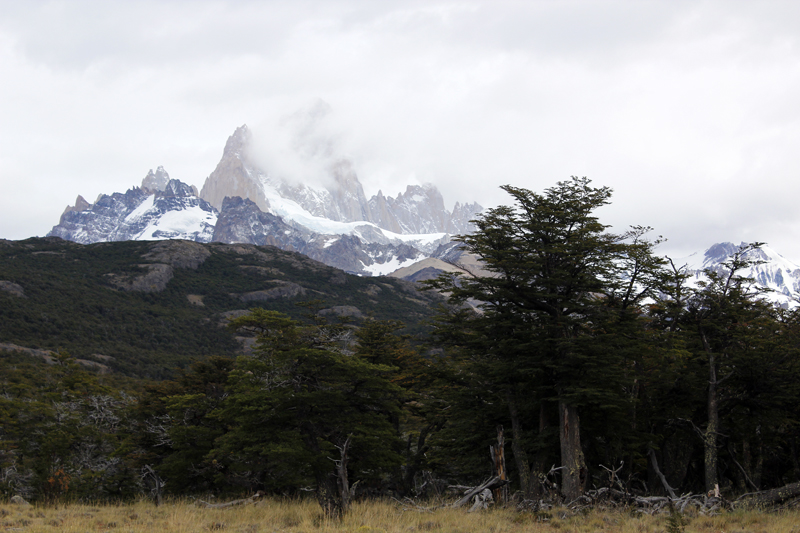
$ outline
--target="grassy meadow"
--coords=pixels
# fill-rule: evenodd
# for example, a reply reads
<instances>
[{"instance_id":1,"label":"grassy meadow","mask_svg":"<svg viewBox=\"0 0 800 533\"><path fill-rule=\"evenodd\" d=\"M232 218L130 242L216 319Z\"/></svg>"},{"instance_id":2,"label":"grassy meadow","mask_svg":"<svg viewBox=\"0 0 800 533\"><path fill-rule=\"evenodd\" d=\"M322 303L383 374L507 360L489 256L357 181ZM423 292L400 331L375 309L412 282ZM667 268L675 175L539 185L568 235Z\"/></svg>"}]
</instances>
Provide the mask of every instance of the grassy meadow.
<instances>
[{"instance_id":1,"label":"grassy meadow","mask_svg":"<svg viewBox=\"0 0 800 533\"><path fill-rule=\"evenodd\" d=\"M189 501L171 502L158 507L149 502L114 505L78 505L22 506L0 503L0 531L49 532L109 532L132 533L158 532L171 533L216 531L241 533L274 532L358 532L362 533L455 532L557 532L568 533L599 531L629 533L684 532L721 533L800 533L800 511L775 512L735 511L712 517L687 515L682 525L668 515L650 516L622 510L608 511L597 510L581 514L560 510L539 514L523 513L510 509L499 509L470 513L463 509L439 509L427 512L409 509L395 502L357 502L342 521L329 521L324 519L315 501L268 499L249 505L219 509L203 508Z\"/></svg>"}]
</instances>

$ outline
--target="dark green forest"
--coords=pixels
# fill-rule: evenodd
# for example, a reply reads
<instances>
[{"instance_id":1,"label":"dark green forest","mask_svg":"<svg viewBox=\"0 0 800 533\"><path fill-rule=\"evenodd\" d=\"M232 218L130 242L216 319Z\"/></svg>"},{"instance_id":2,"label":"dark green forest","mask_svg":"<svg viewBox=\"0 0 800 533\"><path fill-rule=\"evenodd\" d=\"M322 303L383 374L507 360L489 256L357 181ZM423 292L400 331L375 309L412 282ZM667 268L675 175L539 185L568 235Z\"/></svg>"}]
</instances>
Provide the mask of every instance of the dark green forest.
<instances>
[{"instance_id":1,"label":"dark green forest","mask_svg":"<svg viewBox=\"0 0 800 533\"><path fill-rule=\"evenodd\" d=\"M0 342L55 351L49 360L9 348L0 354L0 492L43 501L113 499L166 495L314 494L328 514L342 513L353 497L434 497L450 484L476 485L496 473L488 452L504 428L509 489L520 498L573 500L589 489L611 485L629 493L671 495L719 490L727 498L800 481L798 410L800 399L800 316L766 302L764 292L743 276L759 243L747 244L697 286L688 286L682 269L656 252L661 239L641 225L615 234L595 216L597 209L611 202L611 190L574 177L539 193L506 185L512 203L480 214L475 233L458 237L465 250L482 258L483 272L443 275L419 289L395 279L351 277L301 256L264 246L122 243L83 246L51 239L0 243L1 279L19 285L24 295L0 290ZM140 291L142 277L163 268L152 264L170 265L172 276L160 290Z\"/></svg>"}]
</instances>

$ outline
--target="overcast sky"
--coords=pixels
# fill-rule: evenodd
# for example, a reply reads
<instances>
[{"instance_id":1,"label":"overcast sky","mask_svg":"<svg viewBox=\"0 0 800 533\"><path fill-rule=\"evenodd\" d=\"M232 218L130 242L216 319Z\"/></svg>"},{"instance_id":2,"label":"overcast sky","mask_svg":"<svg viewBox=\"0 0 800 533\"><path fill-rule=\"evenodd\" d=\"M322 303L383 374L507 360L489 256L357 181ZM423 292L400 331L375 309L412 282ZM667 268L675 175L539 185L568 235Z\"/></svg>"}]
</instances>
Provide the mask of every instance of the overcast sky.
<instances>
[{"instance_id":1,"label":"overcast sky","mask_svg":"<svg viewBox=\"0 0 800 533\"><path fill-rule=\"evenodd\" d=\"M499 185L510 184L539 191L575 174L614 188L613 204L600 212L601 219L619 229L631 224L651 225L670 242L663 250L679 256L720 241L765 241L785 256L800 262L800 2L738 1L420 1L124 1L48 2L0 0L0 237L14 239L46 234L79 193L92 203L99 193L121 192L140 183L149 169L163 165L172 177L200 187L219 160L227 137L242 123L251 126L262 150L281 168L286 117L323 101L329 108L324 131L336 140L337 150L353 160L366 191L396 195L409 183L432 182L440 188L449 209L455 201L477 201L486 207L509 202Z\"/></svg>"}]
</instances>

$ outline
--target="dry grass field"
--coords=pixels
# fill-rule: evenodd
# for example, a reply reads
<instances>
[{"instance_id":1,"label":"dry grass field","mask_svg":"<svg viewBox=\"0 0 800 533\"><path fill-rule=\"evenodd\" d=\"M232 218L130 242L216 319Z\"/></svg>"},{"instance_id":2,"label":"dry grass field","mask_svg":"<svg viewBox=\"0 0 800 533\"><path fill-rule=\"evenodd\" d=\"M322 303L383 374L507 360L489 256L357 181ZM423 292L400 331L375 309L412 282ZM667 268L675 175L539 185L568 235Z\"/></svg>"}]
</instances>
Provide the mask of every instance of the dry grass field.
<instances>
[{"instance_id":1,"label":"dry grass field","mask_svg":"<svg viewBox=\"0 0 800 533\"><path fill-rule=\"evenodd\" d=\"M325 521L315 501L293 501L270 499L252 505L215 509L202 508L190 502L173 502L157 507L148 502L130 504L95 506L82 505L24 506L0 504L0 531L85 533L90 532L129 533L161 532L172 533L217 531L226 533L287 532L319 532L390 533L427 532L468 533L472 532L507 533L541 532L578 533L599 531L629 533L684 532L713 533L800 533L800 512L733 512L714 517L688 516L686 525L677 524L666 515L653 517L620 511L597 511L568 517L566 511L554 511L545 516L500 509L471 513L464 510L440 509L430 512L406 510L392 502L376 502L356 503L343 521Z\"/></svg>"}]
</instances>

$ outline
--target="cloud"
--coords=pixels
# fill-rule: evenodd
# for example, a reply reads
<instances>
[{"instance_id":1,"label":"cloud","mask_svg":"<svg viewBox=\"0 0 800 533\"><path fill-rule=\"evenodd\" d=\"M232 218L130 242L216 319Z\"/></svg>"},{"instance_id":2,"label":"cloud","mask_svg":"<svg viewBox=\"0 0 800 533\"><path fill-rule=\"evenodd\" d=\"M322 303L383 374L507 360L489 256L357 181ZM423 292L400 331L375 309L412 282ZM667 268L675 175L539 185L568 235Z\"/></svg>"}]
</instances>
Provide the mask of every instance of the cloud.
<instances>
[{"instance_id":1,"label":"cloud","mask_svg":"<svg viewBox=\"0 0 800 533\"><path fill-rule=\"evenodd\" d=\"M0 6L0 64L5 80L0 89L0 175L4 193L0 210L0 236L17 239L50 230L64 206L80 193L90 199L138 184L149 168L164 164L171 176L199 186L216 165L228 134L245 122L255 131L264 167L298 181L318 179L332 154L351 157L367 193L397 194L409 183L432 182L440 188L447 203L473 201L492 206L509 200L497 187L505 182L539 191L575 174L615 188L613 202L602 214L613 225L648 224L668 238L673 249L700 249L718 240L765 240L783 254L800 259L799 219L792 204L800 189L793 170L798 167L800 55L794 23L800 6L784 2L549 2L374 2L345 0L292 2L24 2ZM297 118L281 121L318 100L328 103L330 110L310 127Z\"/></svg>"},{"instance_id":2,"label":"cloud","mask_svg":"<svg viewBox=\"0 0 800 533\"><path fill-rule=\"evenodd\" d=\"M342 133L335 125L332 108L320 98L293 112L263 120L250 128L253 136L248 155L260 169L266 171L269 175L295 185L334 186L330 169L337 161L347 157L342 151L341 140Z\"/></svg>"}]
</instances>

